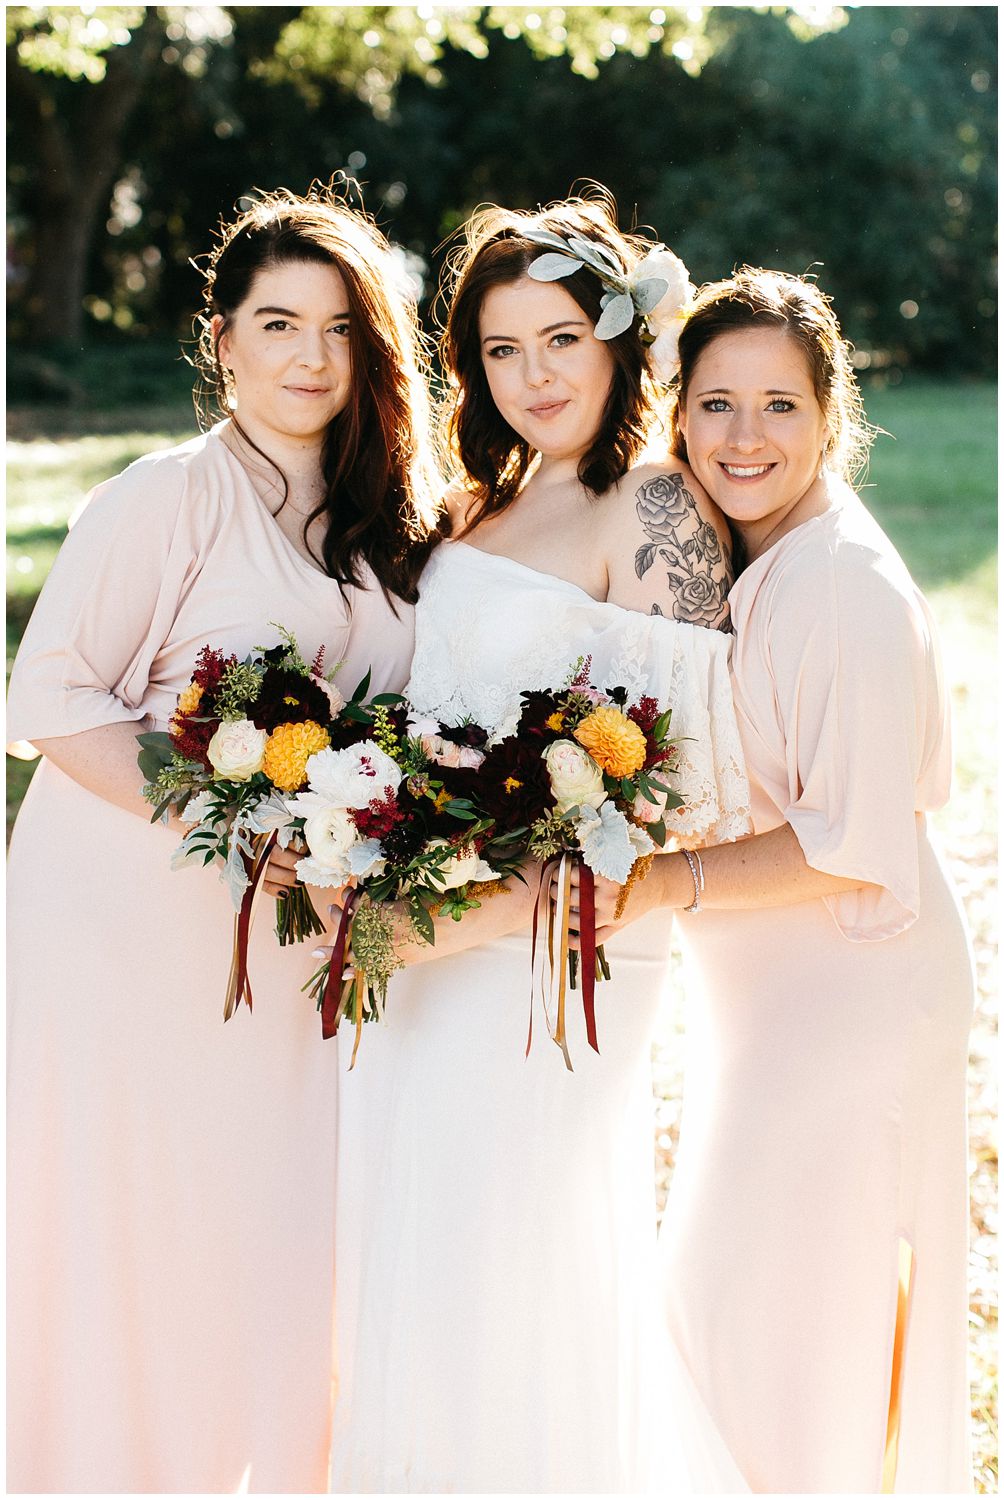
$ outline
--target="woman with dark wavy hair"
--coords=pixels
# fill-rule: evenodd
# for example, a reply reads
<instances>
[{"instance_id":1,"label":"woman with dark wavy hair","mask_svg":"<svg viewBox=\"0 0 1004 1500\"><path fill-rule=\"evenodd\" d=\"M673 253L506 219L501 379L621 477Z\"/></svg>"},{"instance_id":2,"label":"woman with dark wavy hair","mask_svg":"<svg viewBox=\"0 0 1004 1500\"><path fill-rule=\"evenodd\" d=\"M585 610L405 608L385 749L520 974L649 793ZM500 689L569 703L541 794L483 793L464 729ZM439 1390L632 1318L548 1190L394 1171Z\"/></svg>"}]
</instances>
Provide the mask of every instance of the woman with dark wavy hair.
<instances>
[{"instance_id":1,"label":"woman with dark wavy hair","mask_svg":"<svg viewBox=\"0 0 1004 1500\"><path fill-rule=\"evenodd\" d=\"M151 824L137 765L136 732L165 726L204 643L242 658L269 639L270 621L292 630L307 661L321 648L352 685L372 663L374 689L400 690L411 662L417 577L429 550L432 501L422 361L414 309L398 290L391 249L370 221L320 187L304 199L284 191L260 199L224 228L208 263L201 354L221 420L196 440L143 458L95 490L61 550L26 633L12 677L8 732L43 755L13 833L10 866L8 1483L13 1490L58 1492L325 1491L332 1383L336 1055L318 1044L315 1013L299 991L315 964L305 946L280 949L264 920L251 936L256 1005L223 1026L218 1004L229 971L232 910L214 870L170 870L180 829Z\"/></svg>"},{"instance_id":2,"label":"woman with dark wavy hair","mask_svg":"<svg viewBox=\"0 0 1004 1500\"><path fill-rule=\"evenodd\" d=\"M659 1480L669 1489L735 1478L679 1367L671 1396L657 1378L650 1045L668 958L667 932L638 929L610 953L613 978L596 989L599 1056L587 1046L582 1013L568 1020L573 1073L539 1030L525 1058L531 968L530 899L518 887L456 923L439 920L435 946L413 949L413 966L393 980L386 1025L367 1038L366 1063L342 1081L339 1107L337 1312L340 1394L335 1413L332 1482L338 1491L622 1492ZM534 215L489 208L476 214L454 264L445 350L457 481L448 499L454 539L435 550L422 576L410 694L417 709L458 726L470 718L500 734L515 726L522 690L561 685L588 655L591 681L671 702L682 749L679 786L688 803L675 836L698 843L744 832L746 796L727 675L728 546L716 512L681 461L645 462L644 445L658 436L659 389L688 279L675 255L620 232L608 200L571 200ZM693 1445L686 1463L678 1452L681 1431Z\"/></svg>"}]
</instances>

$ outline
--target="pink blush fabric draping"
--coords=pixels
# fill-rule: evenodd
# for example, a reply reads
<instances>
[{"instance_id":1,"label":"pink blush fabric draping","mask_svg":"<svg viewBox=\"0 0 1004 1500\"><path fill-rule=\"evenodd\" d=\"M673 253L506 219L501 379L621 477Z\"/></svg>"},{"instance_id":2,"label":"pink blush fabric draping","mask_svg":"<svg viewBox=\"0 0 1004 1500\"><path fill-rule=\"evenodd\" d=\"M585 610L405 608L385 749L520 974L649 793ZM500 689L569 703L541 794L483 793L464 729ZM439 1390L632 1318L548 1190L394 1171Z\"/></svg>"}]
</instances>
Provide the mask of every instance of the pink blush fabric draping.
<instances>
[{"instance_id":1,"label":"pink blush fabric draping","mask_svg":"<svg viewBox=\"0 0 1004 1500\"><path fill-rule=\"evenodd\" d=\"M325 1492L327 1485L333 1374L334 1185L338 1064L300 987L316 966L307 947L278 948L267 901L252 932L250 958L255 1004L223 1026L222 1007L231 949L232 907L214 869L169 870L175 836L97 798L44 760L32 782L12 837L8 886L8 1488L28 1492ZM393 614L378 586L350 591L351 612L334 582L306 563L286 541L217 432L138 462L96 491L69 534L26 632L10 688L8 739L59 736L117 722L162 729L204 643L243 655L274 640L273 620L292 630L308 660L321 644L351 690L372 661L375 689L400 690L406 678L413 644L412 610Z\"/></svg>"},{"instance_id":2,"label":"pink blush fabric draping","mask_svg":"<svg viewBox=\"0 0 1004 1500\"><path fill-rule=\"evenodd\" d=\"M687 962L688 1056L681 1147L662 1233L663 1288L675 1341L752 1489L765 1492L873 1493L881 1489L893 1355L899 1245L905 1239L915 1255L914 1288L906 1334L896 1486L898 1493L968 1492L966 1060L973 996L971 959L959 902L926 831L924 813L946 801L951 774L946 694L930 612L887 540L858 501L795 529L750 566L730 594L737 633L731 669L757 833L791 822L812 866L872 883L867 889L795 905L743 912L705 910L678 923Z\"/></svg>"}]
</instances>

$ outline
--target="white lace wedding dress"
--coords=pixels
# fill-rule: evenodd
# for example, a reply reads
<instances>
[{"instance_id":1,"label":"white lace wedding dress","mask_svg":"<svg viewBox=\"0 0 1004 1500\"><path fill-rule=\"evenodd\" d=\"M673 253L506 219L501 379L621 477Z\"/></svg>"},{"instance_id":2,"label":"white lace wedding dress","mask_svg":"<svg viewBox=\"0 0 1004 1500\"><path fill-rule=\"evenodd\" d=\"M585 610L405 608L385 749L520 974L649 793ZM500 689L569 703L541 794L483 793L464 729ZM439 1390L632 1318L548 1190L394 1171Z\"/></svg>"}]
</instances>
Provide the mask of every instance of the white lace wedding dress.
<instances>
[{"instance_id":1,"label":"white lace wedding dress","mask_svg":"<svg viewBox=\"0 0 1004 1500\"><path fill-rule=\"evenodd\" d=\"M390 985L385 1025L366 1027L356 1067L340 1083L337 1197L336 1319L339 1371L331 1486L337 1492L733 1492L744 1487L673 1351L664 1343L654 1284L655 1236L651 1043L667 970L670 916L655 912L618 935L607 947L614 977L595 988L599 1056L587 1046L580 1003L567 1009L572 1074L537 1018L531 1055L524 1059L530 996L529 936L513 936L397 974ZM673 736L685 736L678 787L688 801L676 834L690 846L737 837L748 830L748 798L728 679L727 636L595 602L577 586L459 542L440 545L423 575L410 696L418 709L456 723L467 716L492 729L514 725L522 689L560 685L579 656L592 655L591 681L673 704ZM347 1068L353 1037L338 1038Z\"/></svg>"}]
</instances>

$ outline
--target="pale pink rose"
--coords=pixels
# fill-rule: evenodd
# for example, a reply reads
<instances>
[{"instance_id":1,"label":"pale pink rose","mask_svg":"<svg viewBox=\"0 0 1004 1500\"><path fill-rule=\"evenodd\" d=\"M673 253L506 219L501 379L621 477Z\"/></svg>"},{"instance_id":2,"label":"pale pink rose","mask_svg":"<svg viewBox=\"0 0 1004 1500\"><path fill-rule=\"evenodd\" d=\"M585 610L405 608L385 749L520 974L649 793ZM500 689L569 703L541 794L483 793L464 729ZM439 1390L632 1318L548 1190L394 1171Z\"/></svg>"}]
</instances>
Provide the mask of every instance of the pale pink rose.
<instances>
[{"instance_id":1,"label":"pale pink rose","mask_svg":"<svg viewBox=\"0 0 1004 1500\"><path fill-rule=\"evenodd\" d=\"M334 684L311 672L311 680L324 692L328 699L332 718L340 713L345 706L345 701L343 696Z\"/></svg>"},{"instance_id":2,"label":"pale pink rose","mask_svg":"<svg viewBox=\"0 0 1004 1500\"><path fill-rule=\"evenodd\" d=\"M433 762L446 768L461 768L478 769L484 758L483 753L472 747L458 745L451 741L446 740L438 734L426 733L421 736L421 744L426 753Z\"/></svg>"},{"instance_id":3,"label":"pale pink rose","mask_svg":"<svg viewBox=\"0 0 1004 1500\"><path fill-rule=\"evenodd\" d=\"M647 800L640 792L636 797L632 809L635 817L645 822L656 822L663 817L666 811L666 794L658 794L658 801Z\"/></svg>"},{"instance_id":4,"label":"pale pink rose","mask_svg":"<svg viewBox=\"0 0 1004 1500\"><path fill-rule=\"evenodd\" d=\"M599 807L606 799L602 773L596 763L581 746L571 740L557 740L547 750L544 755L558 814L577 806Z\"/></svg>"}]
</instances>

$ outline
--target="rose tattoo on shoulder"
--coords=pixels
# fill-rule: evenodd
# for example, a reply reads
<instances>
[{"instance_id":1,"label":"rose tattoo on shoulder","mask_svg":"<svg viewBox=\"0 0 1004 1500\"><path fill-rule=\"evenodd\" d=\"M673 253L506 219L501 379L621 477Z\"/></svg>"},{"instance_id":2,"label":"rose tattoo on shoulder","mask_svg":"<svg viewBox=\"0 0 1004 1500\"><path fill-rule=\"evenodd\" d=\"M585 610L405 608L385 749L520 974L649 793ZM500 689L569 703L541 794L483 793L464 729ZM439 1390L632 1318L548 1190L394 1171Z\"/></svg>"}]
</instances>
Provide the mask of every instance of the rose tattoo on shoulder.
<instances>
[{"instance_id":1,"label":"rose tattoo on shoulder","mask_svg":"<svg viewBox=\"0 0 1004 1500\"><path fill-rule=\"evenodd\" d=\"M727 597L731 582L731 571L716 529L709 523L701 520L694 497L685 486L682 474L660 474L642 484L636 495L636 509L648 541L636 550L634 571L641 580L659 557L667 566L667 580L673 592L673 617L683 622L726 630L731 629ZM662 615L662 609L656 604L651 613Z\"/></svg>"}]
</instances>

